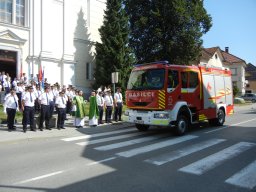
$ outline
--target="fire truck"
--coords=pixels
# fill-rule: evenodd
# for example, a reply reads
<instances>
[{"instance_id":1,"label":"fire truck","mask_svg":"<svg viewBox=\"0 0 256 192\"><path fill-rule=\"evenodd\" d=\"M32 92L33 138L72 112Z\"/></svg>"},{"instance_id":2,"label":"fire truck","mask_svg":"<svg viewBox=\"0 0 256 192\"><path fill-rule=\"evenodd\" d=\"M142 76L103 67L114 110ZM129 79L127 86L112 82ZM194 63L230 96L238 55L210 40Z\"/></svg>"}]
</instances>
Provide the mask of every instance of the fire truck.
<instances>
[{"instance_id":1,"label":"fire truck","mask_svg":"<svg viewBox=\"0 0 256 192\"><path fill-rule=\"evenodd\" d=\"M224 68L214 67L206 65L194 65L190 66L170 64L168 61L159 61L157 62L142 64L136 64L131 72L126 91L126 101L127 109L124 115L124 120L128 122L135 123L136 128L140 131L146 131L151 125L156 126L173 127L177 135L183 135L192 124L199 123L203 121L208 121L210 125L217 126L221 126L224 124L226 116L234 113L231 74L230 69Z\"/></svg>"}]
</instances>

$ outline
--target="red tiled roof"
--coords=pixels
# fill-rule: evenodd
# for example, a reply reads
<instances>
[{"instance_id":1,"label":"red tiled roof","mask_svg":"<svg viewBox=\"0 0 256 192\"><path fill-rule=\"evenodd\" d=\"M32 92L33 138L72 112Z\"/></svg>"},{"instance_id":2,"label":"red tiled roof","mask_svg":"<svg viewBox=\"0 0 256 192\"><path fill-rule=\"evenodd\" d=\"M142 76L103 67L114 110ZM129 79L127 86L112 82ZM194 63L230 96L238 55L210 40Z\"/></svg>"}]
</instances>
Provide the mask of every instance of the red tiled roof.
<instances>
[{"instance_id":1,"label":"red tiled roof","mask_svg":"<svg viewBox=\"0 0 256 192\"><path fill-rule=\"evenodd\" d=\"M212 56L217 50L218 49L220 48L218 47L214 47L210 48L204 48L204 50Z\"/></svg>"},{"instance_id":2,"label":"red tiled roof","mask_svg":"<svg viewBox=\"0 0 256 192\"><path fill-rule=\"evenodd\" d=\"M224 59L224 61L231 63L233 63L244 62L245 64L245 61L241 59L240 58L233 55L224 51L220 51L222 52L222 55Z\"/></svg>"}]
</instances>

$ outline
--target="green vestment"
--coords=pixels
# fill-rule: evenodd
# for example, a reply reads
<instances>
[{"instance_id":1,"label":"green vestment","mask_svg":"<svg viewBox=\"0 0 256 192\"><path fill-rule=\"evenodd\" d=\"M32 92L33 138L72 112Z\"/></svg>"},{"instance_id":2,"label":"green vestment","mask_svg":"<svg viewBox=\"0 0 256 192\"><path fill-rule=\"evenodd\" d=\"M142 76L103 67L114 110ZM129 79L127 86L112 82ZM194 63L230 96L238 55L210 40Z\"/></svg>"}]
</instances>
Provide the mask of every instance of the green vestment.
<instances>
[{"instance_id":1,"label":"green vestment","mask_svg":"<svg viewBox=\"0 0 256 192\"><path fill-rule=\"evenodd\" d=\"M96 96L91 96L89 102L90 102L89 113L89 119L92 119L95 115L97 119L98 116L99 114L98 106L97 105Z\"/></svg>"},{"instance_id":2,"label":"green vestment","mask_svg":"<svg viewBox=\"0 0 256 192\"><path fill-rule=\"evenodd\" d=\"M86 103L82 96L77 96L79 95L75 96L73 100L73 104L76 105L75 117L80 118L84 118L86 116L85 113L86 115L85 111L86 111L85 109L85 105Z\"/></svg>"}]
</instances>

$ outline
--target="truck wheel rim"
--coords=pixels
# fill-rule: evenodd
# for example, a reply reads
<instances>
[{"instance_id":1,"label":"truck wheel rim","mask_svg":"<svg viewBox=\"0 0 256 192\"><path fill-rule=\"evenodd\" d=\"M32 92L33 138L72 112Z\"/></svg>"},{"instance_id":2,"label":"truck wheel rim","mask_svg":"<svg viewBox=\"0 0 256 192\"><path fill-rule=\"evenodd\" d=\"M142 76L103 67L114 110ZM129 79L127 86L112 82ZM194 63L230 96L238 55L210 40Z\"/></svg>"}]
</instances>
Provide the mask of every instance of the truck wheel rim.
<instances>
[{"instance_id":1,"label":"truck wheel rim","mask_svg":"<svg viewBox=\"0 0 256 192\"><path fill-rule=\"evenodd\" d=\"M186 128L186 122L183 120L179 122L178 127L181 132L183 132Z\"/></svg>"}]
</instances>

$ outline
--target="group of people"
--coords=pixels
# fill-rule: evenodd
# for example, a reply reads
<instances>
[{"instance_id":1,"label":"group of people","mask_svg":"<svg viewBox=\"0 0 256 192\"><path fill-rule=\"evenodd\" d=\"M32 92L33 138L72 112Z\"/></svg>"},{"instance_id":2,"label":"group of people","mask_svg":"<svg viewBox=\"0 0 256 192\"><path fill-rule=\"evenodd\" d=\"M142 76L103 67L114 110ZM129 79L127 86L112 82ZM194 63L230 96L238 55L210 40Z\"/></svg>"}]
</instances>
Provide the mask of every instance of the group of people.
<instances>
[{"instance_id":1,"label":"group of people","mask_svg":"<svg viewBox=\"0 0 256 192\"><path fill-rule=\"evenodd\" d=\"M89 126L96 126L100 124L104 124L103 118L104 110L105 112L105 123L112 123L112 119L117 122L122 121L121 116L122 116L123 98L120 86L119 88L118 86L117 91L114 95L114 98L112 97L110 88L104 91L101 91L100 89L92 91L89 100L90 105L89 110ZM85 106L87 102L82 96L80 91L80 93L73 99L73 105L72 110L74 114L75 119L74 121L74 125L78 128L80 128L84 126L85 111ZM112 116L112 111L114 110L113 119Z\"/></svg>"},{"instance_id":2,"label":"group of people","mask_svg":"<svg viewBox=\"0 0 256 192\"><path fill-rule=\"evenodd\" d=\"M36 131L35 118L35 114L39 112L39 119L38 128L41 132L45 129L51 130L50 122L55 111L57 114L57 129L65 129L65 122L68 113L74 116L74 126L79 129L85 125L86 110L87 100L84 99L82 90L75 89L72 85L60 87L58 83L53 85L45 84L43 91L38 83L32 80L29 85L26 85L22 82L18 82L17 85L10 88L8 93L5 93L4 104L4 111L7 115L7 122L8 130L12 131L16 129L14 121L16 115L16 111L22 111L23 116L22 120L23 132L26 133L28 125L29 125L31 131ZM115 108L113 120L117 121L121 121L122 108L123 104L123 98L121 92L121 88L117 88L117 92L114 94L114 98L112 97L110 89L104 90L99 89L96 91L92 91L89 101L90 105L89 110L89 126L96 126L99 124L103 124L103 114L105 110L105 123L112 123L112 112Z\"/></svg>"}]
</instances>

